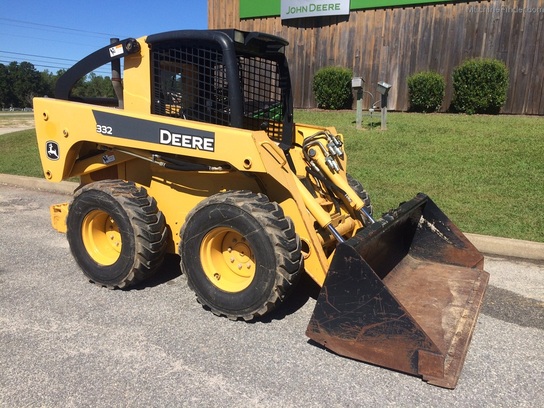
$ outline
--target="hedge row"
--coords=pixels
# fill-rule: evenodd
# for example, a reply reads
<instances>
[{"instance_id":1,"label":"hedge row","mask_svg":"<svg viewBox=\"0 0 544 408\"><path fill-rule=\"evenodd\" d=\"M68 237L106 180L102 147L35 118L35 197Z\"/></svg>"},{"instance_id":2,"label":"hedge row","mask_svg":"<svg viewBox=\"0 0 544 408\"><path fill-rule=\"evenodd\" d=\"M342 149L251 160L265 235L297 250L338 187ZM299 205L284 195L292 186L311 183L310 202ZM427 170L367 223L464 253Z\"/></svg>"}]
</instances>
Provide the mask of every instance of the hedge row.
<instances>
[{"instance_id":1,"label":"hedge row","mask_svg":"<svg viewBox=\"0 0 544 408\"><path fill-rule=\"evenodd\" d=\"M454 96L450 108L454 112L472 114L476 113L497 114L506 101L509 79L508 69L504 63L495 59L469 59L453 70L453 82ZM313 89L318 107L326 109L337 109L350 108L352 101L351 78L353 73L349 69L337 67L326 67L319 70L313 78ZM436 112L442 107L446 84L444 77L434 72L426 71L414 74L408 78L409 103L411 111L424 112Z\"/></svg>"},{"instance_id":2,"label":"hedge row","mask_svg":"<svg viewBox=\"0 0 544 408\"><path fill-rule=\"evenodd\" d=\"M451 103L450 110L455 112L471 114L479 113L484 114L498 114L506 101L509 79L508 69L504 63L495 59L469 59L454 69L453 78L454 97ZM439 111L444 96L445 82L441 75L431 72L422 72L412 75L408 79L410 110L424 112Z\"/></svg>"}]
</instances>

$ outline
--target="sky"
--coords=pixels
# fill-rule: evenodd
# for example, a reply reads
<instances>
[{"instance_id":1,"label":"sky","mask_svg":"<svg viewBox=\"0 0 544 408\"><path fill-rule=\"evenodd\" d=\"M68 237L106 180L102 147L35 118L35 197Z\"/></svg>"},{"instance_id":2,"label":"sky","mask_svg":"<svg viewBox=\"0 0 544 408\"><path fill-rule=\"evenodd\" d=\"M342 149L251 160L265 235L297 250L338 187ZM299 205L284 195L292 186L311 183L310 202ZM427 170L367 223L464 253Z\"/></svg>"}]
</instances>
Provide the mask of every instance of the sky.
<instances>
[{"instance_id":1,"label":"sky","mask_svg":"<svg viewBox=\"0 0 544 408\"><path fill-rule=\"evenodd\" d=\"M27 61L32 63L38 71L46 70L55 73L60 69L67 69L89 54L109 44L110 38L115 37L122 39L130 37L137 38L166 31L184 29L207 29L207 0L180 0L163 2L144 0L129 1L115 0L93 0L89 1L73 0L59 0L40 2L36 0L0 0L0 64L6 65L13 61ZM99 75L111 75L106 68L95 72Z\"/></svg>"}]
</instances>

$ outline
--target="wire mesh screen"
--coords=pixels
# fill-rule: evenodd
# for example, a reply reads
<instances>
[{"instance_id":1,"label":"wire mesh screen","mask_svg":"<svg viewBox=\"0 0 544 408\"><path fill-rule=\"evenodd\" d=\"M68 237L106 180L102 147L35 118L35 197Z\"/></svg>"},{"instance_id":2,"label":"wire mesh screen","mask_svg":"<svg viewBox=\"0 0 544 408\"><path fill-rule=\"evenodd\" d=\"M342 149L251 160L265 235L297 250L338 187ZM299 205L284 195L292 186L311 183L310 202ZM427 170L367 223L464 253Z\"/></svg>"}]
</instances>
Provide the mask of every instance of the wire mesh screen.
<instances>
[{"instance_id":1,"label":"wire mesh screen","mask_svg":"<svg viewBox=\"0 0 544 408\"><path fill-rule=\"evenodd\" d=\"M231 111L229 103L229 85L227 80L226 69L220 49L172 45L165 45L154 46L152 53L153 77L153 113L228 126L231 122ZM262 57L246 56L238 56L238 66L227 69L237 69L240 83L232 86L240 86L243 100L243 111L242 126L249 130L265 130L271 138L281 140L281 135L283 112L282 96L278 63Z\"/></svg>"},{"instance_id":2,"label":"wire mesh screen","mask_svg":"<svg viewBox=\"0 0 544 408\"><path fill-rule=\"evenodd\" d=\"M227 92L227 86L220 50L201 48L164 46L154 48L152 55L153 63L153 113L171 116L217 124L228 125L230 121Z\"/></svg>"},{"instance_id":3,"label":"wire mesh screen","mask_svg":"<svg viewBox=\"0 0 544 408\"><path fill-rule=\"evenodd\" d=\"M244 101L244 127L251 130L265 130L271 138L281 140L282 121L284 112L283 111L282 94L280 84L280 72L277 62L268 59L257 57L239 57L239 66L240 78Z\"/></svg>"}]
</instances>

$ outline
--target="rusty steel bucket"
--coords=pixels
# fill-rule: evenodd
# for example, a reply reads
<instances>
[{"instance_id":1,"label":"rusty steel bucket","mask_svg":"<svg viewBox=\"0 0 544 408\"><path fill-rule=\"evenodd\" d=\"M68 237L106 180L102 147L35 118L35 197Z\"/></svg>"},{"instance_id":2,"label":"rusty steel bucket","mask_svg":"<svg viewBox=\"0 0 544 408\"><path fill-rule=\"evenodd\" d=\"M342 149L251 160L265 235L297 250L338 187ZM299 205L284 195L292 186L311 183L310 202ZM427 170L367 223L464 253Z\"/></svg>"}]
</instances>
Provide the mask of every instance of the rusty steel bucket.
<instances>
[{"instance_id":1,"label":"rusty steel bucket","mask_svg":"<svg viewBox=\"0 0 544 408\"><path fill-rule=\"evenodd\" d=\"M363 229L354 237L338 245L306 332L308 337L337 354L422 377L428 383L447 388L455 388L461 371L490 275L483 270L483 256L427 195L419 194L414 199L401 205L388 216Z\"/></svg>"}]
</instances>

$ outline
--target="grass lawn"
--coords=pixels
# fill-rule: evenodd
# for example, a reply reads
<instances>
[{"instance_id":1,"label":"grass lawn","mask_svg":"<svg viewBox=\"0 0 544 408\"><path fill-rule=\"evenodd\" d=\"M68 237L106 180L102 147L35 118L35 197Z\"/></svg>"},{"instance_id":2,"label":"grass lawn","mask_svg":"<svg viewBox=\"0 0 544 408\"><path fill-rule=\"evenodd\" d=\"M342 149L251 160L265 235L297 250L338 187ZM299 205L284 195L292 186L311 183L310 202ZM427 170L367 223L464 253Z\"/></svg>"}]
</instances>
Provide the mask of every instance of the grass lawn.
<instances>
[{"instance_id":1,"label":"grass lawn","mask_svg":"<svg viewBox=\"0 0 544 408\"><path fill-rule=\"evenodd\" d=\"M438 114L388 113L388 131L379 131L379 114L373 118L374 126L369 126L369 116L364 116L365 130L355 130L355 111L295 111L295 121L335 127L339 132L344 134L348 159L348 171L363 184L370 194L376 213L380 214L421 192L428 194L455 224L467 232L544 242L544 118L521 116L474 116ZM33 129L0 136L0 173L42 177ZM0 127L8 127L2 123L3 118L0 114Z\"/></svg>"},{"instance_id":2,"label":"grass lawn","mask_svg":"<svg viewBox=\"0 0 544 408\"><path fill-rule=\"evenodd\" d=\"M43 178L43 173L39 157L36 139L36 133L34 129L17 131L9 134L0 135L0 173L37 177Z\"/></svg>"},{"instance_id":3,"label":"grass lawn","mask_svg":"<svg viewBox=\"0 0 544 408\"><path fill-rule=\"evenodd\" d=\"M363 183L370 195L378 214L396 206L421 191L429 195L454 223L467 232L544 242L544 118L540 117L397 113L388 113L387 131L379 131L379 115L374 117L374 127L369 126L369 115L364 117L366 129L357 131L354 124L355 112L296 111L296 122L309 122L321 125L334 125L345 137L349 172Z\"/></svg>"},{"instance_id":4,"label":"grass lawn","mask_svg":"<svg viewBox=\"0 0 544 408\"><path fill-rule=\"evenodd\" d=\"M7 112L3 111L5 112L0 112L0 128L19 127L34 127L34 117L32 112Z\"/></svg>"}]
</instances>

